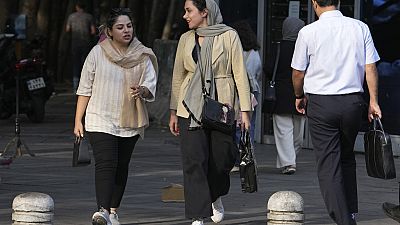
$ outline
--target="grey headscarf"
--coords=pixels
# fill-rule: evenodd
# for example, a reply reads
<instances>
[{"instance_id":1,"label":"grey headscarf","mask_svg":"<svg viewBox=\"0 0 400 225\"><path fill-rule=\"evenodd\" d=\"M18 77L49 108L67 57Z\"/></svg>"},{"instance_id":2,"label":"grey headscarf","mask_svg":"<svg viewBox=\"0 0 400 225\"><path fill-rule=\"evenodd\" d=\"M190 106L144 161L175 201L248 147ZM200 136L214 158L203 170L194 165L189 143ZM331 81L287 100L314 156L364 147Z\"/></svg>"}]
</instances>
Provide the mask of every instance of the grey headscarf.
<instances>
[{"instance_id":1,"label":"grey headscarf","mask_svg":"<svg viewBox=\"0 0 400 225\"><path fill-rule=\"evenodd\" d=\"M197 127L201 126L201 119L204 100L202 90L202 81L201 76L204 76L205 83L205 87L210 96L214 98L214 81L211 81L212 73L212 54L214 37L220 35L229 30L234 30L230 27L222 24L223 20L219 7L214 0L206 0L206 6L208 10L208 15L207 19L208 27L197 28L195 31L198 35L204 37L200 53L200 58L198 61L193 77L189 82L186 94L183 100L183 104L190 115L191 121L189 127Z\"/></svg>"},{"instance_id":2,"label":"grey headscarf","mask_svg":"<svg viewBox=\"0 0 400 225\"><path fill-rule=\"evenodd\" d=\"M298 18L294 17L288 17L283 21L282 34L282 40L295 41L296 41L298 34L298 33L302 27L303 28L305 24L304 21Z\"/></svg>"}]
</instances>

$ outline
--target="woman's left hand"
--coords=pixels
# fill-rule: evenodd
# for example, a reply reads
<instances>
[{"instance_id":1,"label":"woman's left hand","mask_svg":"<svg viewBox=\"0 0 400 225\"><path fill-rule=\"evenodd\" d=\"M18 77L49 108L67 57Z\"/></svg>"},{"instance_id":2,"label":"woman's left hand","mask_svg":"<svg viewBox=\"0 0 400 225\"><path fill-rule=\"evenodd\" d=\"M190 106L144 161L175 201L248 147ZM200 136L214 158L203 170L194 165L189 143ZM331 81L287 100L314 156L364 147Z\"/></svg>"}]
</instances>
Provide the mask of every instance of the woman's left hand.
<instances>
[{"instance_id":1,"label":"woman's left hand","mask_svg":"<svg viewBox=\"0 0 400 225\"><path fill-rule=\"evenodd\" d=\"M251 125L250 122L250 112L246 111L245 112L241 112L242 116L242 118L241 129L244 130L242 129L250 130Z\"/></svg>"}]
</instances>

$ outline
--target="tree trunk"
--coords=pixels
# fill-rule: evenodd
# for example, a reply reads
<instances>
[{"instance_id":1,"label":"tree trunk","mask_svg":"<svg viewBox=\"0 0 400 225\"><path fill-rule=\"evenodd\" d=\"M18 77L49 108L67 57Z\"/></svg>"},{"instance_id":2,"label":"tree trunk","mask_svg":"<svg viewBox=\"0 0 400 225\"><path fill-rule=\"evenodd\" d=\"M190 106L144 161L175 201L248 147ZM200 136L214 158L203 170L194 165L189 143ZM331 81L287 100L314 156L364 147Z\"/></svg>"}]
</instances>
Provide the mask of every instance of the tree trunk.
<instances>
[{"instance_id":1,"label":"tree trunk","mask_svg":"<svg viewBox=\"0 0 400 225\"><path fill-rule=\"evenodd\" d=\"M107 18L110 7L110 2L107 0L102 0L99 6L100 18L100 23L102 24L106 23Z\"/></svg>"},{"instance_id":2,"label":"tree trunk","mask_svg":"<svg viewBox=\"0 0 400 225\"><path fill-rule=\"evenodd\" d=\"M188 30L188 26L186 22L183 18L184 12L184 4L185 0L177 0L177 9L179 10L176 10L173 21L174 21L172 33L170 36L170 39L175 40L179 39L182 33L186 32Z\"/></svg>"},{"instance_id":3,"label":"tree trunk","mask_svg":"<svg viewBox=\"0 0 400 225\"><path fill-rule=\"evenodd\" d=\"M49 20L53 22L49 24L48 44L47 48L48 50L47 54L48 58L47 60L48 64L48 72L55 77L57 82L61 82L62 78L61 74L57 74L58 54L58 47L59 37L60 31L65 29L64 22L65 13L64 11L68 4L69 0L60 0L56 1L51 1L50 12L51 12Z\"/></svg>"},{"instance_id":4,"label":"tree trunk","mask_svg":"<svg viewBox=\"0 0 400 225\"><path fill-rule=\"evenodd\" d=\"M147 31L146 43L148 46L152 46L153 44L154 39L160 38L162 34L163 24L164 26L165 18L167 13L170 0L153 0L152 10L151 12L150 21L148 27L152 28Z\"/></svg>"},{"instance_id":5,"label":"tree trunk","mask_svg":"<svg viewBox=\"0 0 400 225\"><path fill-rule=\"evenodd\" d=\"M21 14L25 14L27 19L26 36L27 40L32 39L35 34L37 30L37 25L36 21L39 2L39 0L23 0L21 1L20 2L20 10Z\"/></svg>"},{"instance_id":6,"label":"tree trunk","mask_svg":"<svg viewBox=\"0 0 400 225\"><path fill-rule=\"evenodd\" d=\"M151 9L153 2L153 0L129 0L128 5L131 10L132 10L135 27L135 33L139 40L140 40L146 45L147 45L146 40L146 34L148 29L150 14L151 16Z\"/></svg>"},{"instance_id":7,"label":"tree trunk","mask_svg":"<svg viewBox=\"0 0 400 225\"><path fill-rule=\"evenodd\" d=\"M51 0L41 0L37 14L37 24L38 32L41 34L45 35L48 33L49 21L50 14L48 13L50 12Z\"/></svg>"},{"instance_id":8,"label":"tree trunk","mask_svg":"<svg viewBox=\"0 0 400 225\"><path fill-rule=\"evenodd\" d=\"M120 0L119 7L125 8L126 6L127 8L127 0Z\"/></svg>"},{"instance_id":9,"label":"tree trunk","mask_svg":"<svg viewBox=\"0 0 400 225\"><path fill-rule=\"evenodd\" d=\"M0 0L0 32L3 33L5 28L6 23L9 16L16 13L18 9L18 1L8 0Z\"/></svg>"},{"instance_id":10,"label":"tree trunk","mask_svg":"<svg viewBox=\"0 0 400 225\"><path fill-rule=\"evenodd\" d=\"M170 5L169 7L167 19L164 25L163 33L162 34L162 38L160 38L164 40L169 39L169 38L171 34L172 29L172 25L175 13L176 5L176 0L172 0L170 1Z\"/></svg>"},{"instance_id":11,"label":"tree trunk","mask_svg":"<svg viewBox=\"0 0 400 225\"><path fill-rule=\"evenodd\" d=\"M58 52L57 57L58 61L57 62L57 77L58 77L60 81L65 79L69 80L72 76L70 54L70 47L69 49L71 39L69 33L65 33L65 28L68 17L71 12L73 12L74 5L74 1L70 0L66 8L68 10L64 11L60 11L65 15L60 18L63 18L63 22L60 31L59 39L57 48Z\"/></svg>"}]
</instances>

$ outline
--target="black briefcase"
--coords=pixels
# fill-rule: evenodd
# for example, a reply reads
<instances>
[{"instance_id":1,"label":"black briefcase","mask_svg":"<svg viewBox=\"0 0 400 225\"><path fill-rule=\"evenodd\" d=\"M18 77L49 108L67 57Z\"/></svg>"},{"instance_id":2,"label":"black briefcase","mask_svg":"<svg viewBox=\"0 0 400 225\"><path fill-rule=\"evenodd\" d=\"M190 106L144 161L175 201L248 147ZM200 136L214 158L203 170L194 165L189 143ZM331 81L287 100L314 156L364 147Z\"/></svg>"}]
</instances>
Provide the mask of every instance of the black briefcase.
<instances>
[{"instance_id":1,"label":"black briefcase","mask_svg":"<svg viewBox=\"0 0 400 225\"><path fill-rule=\"evenodd\" d=\"M396 178L396 173L392 149L391 140L389 134L385 133L381 122L379 117L374 117L372 125L372 129L364 134L364 144L367 173L369 176L382 179L391 179Z\"/></svg>"}]
</instances>

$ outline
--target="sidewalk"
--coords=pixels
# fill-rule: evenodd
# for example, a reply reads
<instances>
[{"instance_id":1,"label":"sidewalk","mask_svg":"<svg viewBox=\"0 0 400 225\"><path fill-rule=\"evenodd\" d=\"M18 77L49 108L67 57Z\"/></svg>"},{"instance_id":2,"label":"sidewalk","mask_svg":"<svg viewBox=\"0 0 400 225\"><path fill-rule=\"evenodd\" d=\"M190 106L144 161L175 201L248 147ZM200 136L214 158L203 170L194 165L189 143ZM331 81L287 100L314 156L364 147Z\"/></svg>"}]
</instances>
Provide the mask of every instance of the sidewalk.
<instances>
[{"instance_id":1,"label":"sidewalk","mask_svg":"<svg viewBox=\"0 0 400 225\"><path fill-rule=\"evenodd\" d=\"M0 166L0 225L11 224L11 205L15 196L22 193L35 191L49 194L55 201L54 225L88 225L93 212L96 208L94 188L94 163L87 167L71 168L72 148L74 137L72 136L75 96L63 94L53 97L47 104L47 113L44 124L33 124L23 115L21 119L22 129L22 138L37 157L31 157L26 154L18 158L9 166ZM138 142L133 155L127 187L119 213L121 223L125 225L178 225L191 224L184 217L184 203L162 203L161 198L161 189L171 183L183 184L180 159L179 140L171 135L166 127L151 126L147 131L145 139ZM327 214L322 200L316 175L314 155L311 150L303 149L298 157L297 172L293 175L282 175L275 167L276 151L275 146L256 144L256 155L259 168L259 192L250 194L241 193L238 173L231 175L231 191L223 200L226 211L225 219L221 224L229 224L266 225L266 205L269 197L277 191L290 190L297 192L304 198L305 208L306 224L334 224ZM397 179L387 181L366 177L364 154L356 154L359 192L359 212L357 219L359 225L393 225L398 223L386 217L381 208L383 202L399 203ZM14 127L14 118L0 121L0 150L2 151L9 140L13 137ZM396 166L400 169L400 160L395 158ZM210 219L206 221L208 225L213 224Z\"/></svg>"}]
</instances>

